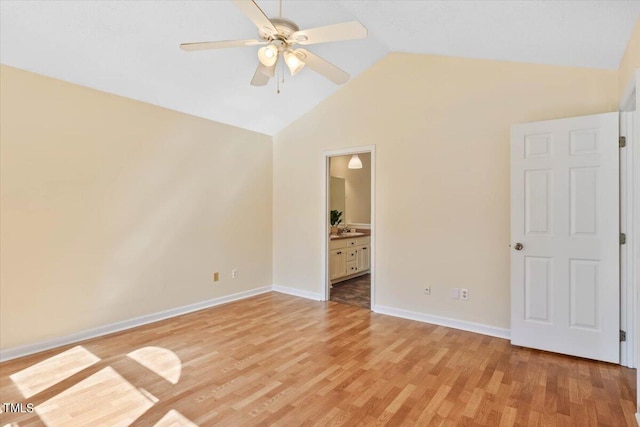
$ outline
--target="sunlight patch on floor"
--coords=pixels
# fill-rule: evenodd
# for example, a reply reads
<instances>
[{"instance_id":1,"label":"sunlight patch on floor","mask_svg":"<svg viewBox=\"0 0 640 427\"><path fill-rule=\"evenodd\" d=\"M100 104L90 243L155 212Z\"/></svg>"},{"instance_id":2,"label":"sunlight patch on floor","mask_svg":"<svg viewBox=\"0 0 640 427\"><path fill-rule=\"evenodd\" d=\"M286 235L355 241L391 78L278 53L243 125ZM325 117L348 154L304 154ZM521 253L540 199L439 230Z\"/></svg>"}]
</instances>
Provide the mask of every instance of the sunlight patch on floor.
<instances>
[{"instance_id":1,"label":"sunlight patch on floor","mask_svg":"<svg viewBox=\"0 0 640 427\"><path fill-rule=\"evenodd\" d=\"M43 403L36 406L36 412L48 427L77 427L105 425L126 427L131 424L155 403L142 393L128 382L111 367L107 367L89 377Z\"/></svg>"},{"instance_id":2,"label":"sunlight patch on floor","mask_svg":"<svg viewBox=\"0 0 640 427\"><path fill-rule=\"evenodd\" d=\"M198 425L194 423L185 417L179 412L172 409L164 415L162 419L157 422L153 427L198 427Z\"/></svg>"},{"instance_id":3,"label":"sunlight patch on floor","mask_svg":"<svg viewBox=\"0 0 640 427\"><path fill-rule=\"evenodd\" d=\"M172 384L177 384L181 375L182 364L180 358L172 351L162 348L149 346L130 352L127 356L167 380Z\"/></svg>"},{"instance_id":4,"label":"sunlight patch on floor","mask_svg":"<svg viewBox=\"0 0 640 427\"><path fill-rule=\"evenodd\" d=\"M11 379L16 385L25 398L29 398L42 391L66 379L101 360L101 359L81 346L77 346L29 367L10 376Z\"/></svg>"}]
</instances>

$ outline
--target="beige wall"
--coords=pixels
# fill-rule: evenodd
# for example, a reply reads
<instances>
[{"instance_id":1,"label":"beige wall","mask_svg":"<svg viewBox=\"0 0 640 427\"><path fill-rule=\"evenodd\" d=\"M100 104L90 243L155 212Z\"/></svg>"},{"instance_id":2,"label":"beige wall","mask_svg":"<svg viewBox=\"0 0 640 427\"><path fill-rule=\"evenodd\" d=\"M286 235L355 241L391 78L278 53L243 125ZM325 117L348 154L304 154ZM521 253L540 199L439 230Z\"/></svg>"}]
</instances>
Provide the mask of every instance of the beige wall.
<instances>
[{"instance_id":1,"label":"beige wall","mask_svg":"<svg viewBox=\"0 0 640 427\"><path fill-rule=\"evenodd\" d=\"M509 198L509 127L514 123L614 111L617 106L617 71L395 53L389 55L274 137L274 284L318 293L322 292L321 274L323 213L321 195L323 180L323 151L361 145L376 144L376 239L375 256L376 304L506 328L509 324L509 242L510 205ZM449 296L452 287L464 287L470 290L470 301L451 300ZM424 285L432 285L432 296L424 296Z\"/></svg>"},{"instance_id":2,"label":"beige wall","mask_svg":"<svg viewBox=\"0 0 640 427\"><path fill-rule=\"evenodd\" d=\"M622 98L627 87L633 76L636 69L640 68L640 16L635 24L634 28L618 70L618 98Z\"/></svg>"},{"instance_id":3,"label":"beige wall","mask_svg":"<svg viewBox=\"0 0 640 427\"><path fill-rule=\"evenodd\" d=\"M363 167L360 169L348 169L348 163L353 155L330 157L330 175L345 178L345 202L346 220L345 225L354 223L365 224L371 224L371 153L363 153L359 155Z\"/></svg>"},{"instance_id":4,"label":"beige wall","mask_svg":"<svg viewBox=\"0 0 640 427\"><path fill-rule=\"evenodd\" d=\"M143 315L272 284L272 137L262 135L11 68L2 65L0 112L1 203L0 274L0 345L2 349L32 343ZM214 285L212 272L219 271L222 279ZM238 267L240 277L232 280L229 272Z\"/></svg>"}]
</instances>

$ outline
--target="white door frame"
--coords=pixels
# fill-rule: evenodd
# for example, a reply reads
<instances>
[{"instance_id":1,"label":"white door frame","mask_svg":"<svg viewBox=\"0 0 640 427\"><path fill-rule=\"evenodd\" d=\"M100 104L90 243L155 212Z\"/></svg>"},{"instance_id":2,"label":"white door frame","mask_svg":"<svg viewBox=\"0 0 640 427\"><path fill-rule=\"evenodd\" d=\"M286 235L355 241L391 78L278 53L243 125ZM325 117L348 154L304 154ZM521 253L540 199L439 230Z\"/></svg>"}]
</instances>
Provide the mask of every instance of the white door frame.
<instances>
[{"instance_id":1,"label":"white door frame","mask_svg":"<svg viewBox=\"0 0 640 427\"><path fill-rule=\"evenodd\" d=\"M628 266L629 271L625 273L631 276L631 287L635 297L631 296L631 307L634 331L628 331L627 340L631 335L634 340L633 345L629 344L635 352L636 367L640 367L640 353L638 346L640 339L640 327L638 327L638 315L640 311L640 194L640 149L629 150L631 144L627 144L628 156L632 158L631 165L631 186L629 190L631 201L627 207L626 212L631 223L632 230L627 243L631 261ZM635 109L633 120L633 144L637 149L640 142L640 69L636 69L627 86L619 106L620 111L629 111ZM637 421L640 426L640 393L637 393L636 416ZM637 390L640 390L640 375L636 372Z\"/></svg>"},{"instance_id":2,"label":"white door frame","mask_svg":"<svg viewBox=\"0 0 640 427\"><path fill-rule=\"evenodd\" d=\"M330 297L329 262L329 235L328 231L329 217L329 203L330 167L329 161L330 157L367 153L371 153L371 237L370 250L371 262L370 266L371 272L371 310L374 306L375 292L375 278L376 274L375 259L375 238L376 234L375 219L375 167L376 163L375 158L375 145L366 145L334 150L324 151L322 156L323 166L323 181L321 194L324 211L322 224L322 271L321 278L322 282L321 294L326 302Z\"/></svg>"},{"instance_id":3,"label":"white door frame","mask_svg":"<svg viewBox=\"0 0 640 427\"><path fill-rule=\"evenodd\" d=\"M620 118L620 135L627 138L626 147L620 150L620 193L621 206L620 231L627 236L627 244L621 245L620 256L621 267L620 276L621 297L620 306L620 319L621 329L626 331L627 341L620 343L620 364L632 368L637 367L640 360L638 349L637 310L640 305L638 293L640 246L640 150L634 150L634 146L640 141L640 110L638 104L636 84L640 71L636 70L619 104ZM638 402L640 406L640 395Z\"/></svg>"}]
</instances>

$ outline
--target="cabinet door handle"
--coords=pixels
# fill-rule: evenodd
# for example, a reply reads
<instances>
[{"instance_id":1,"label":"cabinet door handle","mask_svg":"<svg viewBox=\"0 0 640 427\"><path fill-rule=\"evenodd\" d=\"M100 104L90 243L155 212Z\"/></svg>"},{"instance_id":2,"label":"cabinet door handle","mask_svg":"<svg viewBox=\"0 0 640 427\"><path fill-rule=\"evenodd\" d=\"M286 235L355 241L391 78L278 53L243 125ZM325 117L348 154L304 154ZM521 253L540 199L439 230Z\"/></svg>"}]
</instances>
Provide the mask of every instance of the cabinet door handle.
<instances>
[{"instance_id":1,"label":"cabinet door handle","mask_svg":"<svg viewBox=\"0 0 640 427\"><path fill-rule=\"evenodd\" d=\"M342 252L340 251L336 253L337 255L342 254Z\"/></svg>"}]
</instances>

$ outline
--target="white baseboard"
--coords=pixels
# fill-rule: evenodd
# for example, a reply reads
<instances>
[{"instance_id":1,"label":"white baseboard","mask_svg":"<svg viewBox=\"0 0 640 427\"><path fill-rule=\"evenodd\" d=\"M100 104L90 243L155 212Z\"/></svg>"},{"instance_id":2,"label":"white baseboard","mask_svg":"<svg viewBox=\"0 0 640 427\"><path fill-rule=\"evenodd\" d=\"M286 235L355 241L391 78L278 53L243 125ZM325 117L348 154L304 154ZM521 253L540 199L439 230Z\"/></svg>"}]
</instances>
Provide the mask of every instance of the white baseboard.
<instances>
[{"instance_id":1,"label":"white baseboard","mask_svg":"<svg viewBox=\"0 0 640 427\"><path fill-rule=\"evenodd\" d=\"M636 420L638 425L640 426L640 412L638 412L635 414Z\"/></svg>"},{"instance_id":2,"label":"white baseboard","mask_svg":"<svg viewBox=\"0 0 640 427\"><path fill-rule=\"evenodd\" d=\"M291 295L301 297L318 301L322 301L324 299L320 293L313 292L287 287L277 285L273 285L272 288L273 291Z\"/></svg>"},{"instance_id":3,"label":"white baseboard","mask_svg":"<svg viewBox=\"0 0 640 427\"><path fill-rule=\"evenodd\" d=\"M426 314L385 306L375 305L372 311L382 314L433 324L471 332L506 339L510 339L510 330L483 324L459 320L433 315Z\"/></svg>"},{"instance_id":4,"label":"white baseboard","mask_svg":"<svg viewBox=\"0 0 640 427\"><path fill-rule=\"evenodd\" d=\"M244 299L256 295L272 291L271 285L263 287L237 293L200 302L139 317L106 325L58 338L47 340L32 344L12 348L4 350L0 350L0 362L2 362L16 358L33 354L43 351L62 346L132 328L211 307L234 301Z\"/></svg>"}]
</instances>

